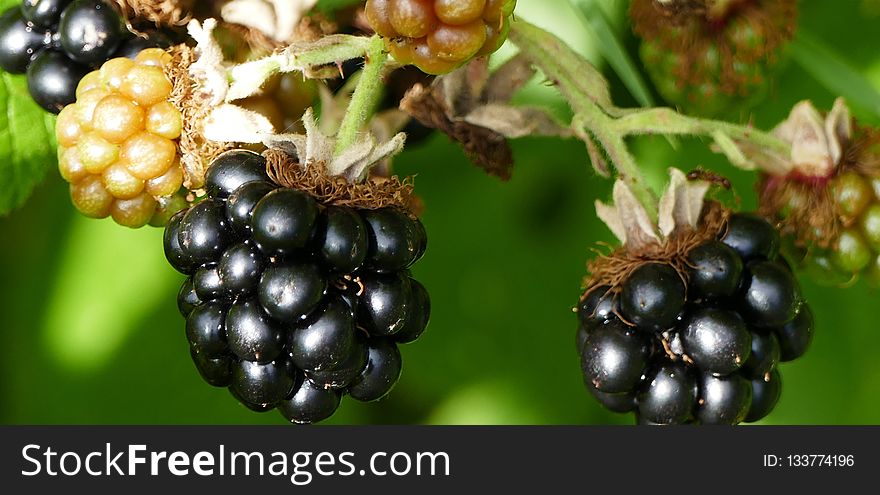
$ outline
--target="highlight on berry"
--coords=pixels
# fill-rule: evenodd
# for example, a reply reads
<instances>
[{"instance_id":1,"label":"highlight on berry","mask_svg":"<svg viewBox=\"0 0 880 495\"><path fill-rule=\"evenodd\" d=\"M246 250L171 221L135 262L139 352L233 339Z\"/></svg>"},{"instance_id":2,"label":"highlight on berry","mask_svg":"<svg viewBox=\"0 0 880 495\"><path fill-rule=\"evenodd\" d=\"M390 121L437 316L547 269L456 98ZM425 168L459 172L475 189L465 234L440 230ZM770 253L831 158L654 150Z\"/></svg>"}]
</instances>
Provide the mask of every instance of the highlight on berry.
<instances>
[{"instance_id":1,"label":"highlight on berry","mask_svg":"<svg viewBox=\"0 0 880 495\"><path fill-rule=\"evenodd\" d=\"M509 380L550 411L582 401L578 417L651 425L700 425L782 421L810 375L802 371L854 360L866 321L828 303L844 288L857 301L880 283L880 92L865 59L848 65L840 28L821 22L833 8L791 0L667 0L518 2L514 0L222 0L0 0L0 116L0 215L0 235L8 239L10 285L46 306L46 325L65 321L60 355L86 343L95 356L123 339L67 329L67 320L101 319L97 328L112 326L125 310L147 321L151 304L174 297L146 293L163 287L160 277L176 276L178 323L168 350L145 344L134 364L180 359L201 392L246 413L278 410L277 422L310 423L345 420L364 401L362 421L455 421L463 402L490 400ZM138 371L170 390L184 377L162 375L153 368ZM31 260L44 264L57 251L60 276L37 271ZM873 18L869 5L846 18L860 29ZM845 316L834 333L822 328L832 310ZM9 294L11 314L29 305L17 294ZM43 286L75 299L57 304L54 292L33 296ZM457 163L471 163L490 177L472 176ZM167 334L138 335L155 345ZM484 420L502 422L528 416L496 416ZM12 280L26 272L40 283ZM409 404L410 395L437 408ZM575 329L576 356L568 332Z\"/></svg>"},{"instance_id":2,"label":"highlight on berry","mask_svg":"<svg viewBox=\"0 0 880 495\"><path fill-rule=\"evenodd\" d=\"M188 276L178 294L178 306L186 321L185 332L196 369L210 386L228 387L232 395L245 406L259 412L276 409L292 423L312 423L331 417L345 394L359 401L377 401L391 392L403 368L398 345L415 342L426 329L430 315L430 299L424 286L412 277L409 268L424 254L428 241L423 227L409 212L392 206L369 210L315 198L309 191L277 184L266 174L266 158L247 150L231 150L219 156L210 167L206 182L207 195L192 207L174 215L165 230L164 251L171 266Z\"/></svg>"},{"instance_id":3,"label":"highlight on berry","mask_svg":"<svg viewBox=\"0 0 880 495\"><path fill-rule=\"evenodd\" d=\"M802 357L813 337L813 317L792 271L780 253L780 235L772 225L754 214L734 213L715 201L704 201L709 182L687 181L684 174L672 168L670 184L661 200L672 207L662 210L656 226L648 226L637 219L645 208L631 203L632 195L621 181L615 185L615 206L601 208L608 224L622 226L624 246L591 262L585 290L577 309L579 323L576 340L586 387L603 406L615 412L633 412L640 424L735 424L760 420L772 411L781 395L781 375L777 364Z\"/></svg>"}]
</instances>

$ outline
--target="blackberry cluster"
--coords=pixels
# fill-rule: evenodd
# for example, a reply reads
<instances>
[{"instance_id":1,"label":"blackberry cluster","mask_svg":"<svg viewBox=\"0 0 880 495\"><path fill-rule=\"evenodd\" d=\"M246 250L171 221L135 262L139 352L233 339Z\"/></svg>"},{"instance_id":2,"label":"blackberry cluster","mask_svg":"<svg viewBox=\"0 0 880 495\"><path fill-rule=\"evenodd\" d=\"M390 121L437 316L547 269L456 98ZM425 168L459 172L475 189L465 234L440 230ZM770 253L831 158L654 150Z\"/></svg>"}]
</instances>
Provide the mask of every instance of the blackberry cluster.
<instances>
[{"instance_id":1,"label":"blackberry cluster","mask_svg":"<svg viewBox=\"0 0 880 495\"><path fill-rule=\"evenodd\" d=\"M798 283L779 253L779 235L771 225L755 215L734 214L720 239L705 242L686 253L686 281L670 264L646 263L635 269L615 292L610 286L589 287L578 308L580 325L576 336L585 382L592 395L607 408L616 412L635 412L639 424L733 424L757 421L773 410L782 390L778 363L797 359L807 350L813 335L813 314L801 297Z\"/></svg>"},{"instance_id":2,"label":"blackberry cluster","mask_svg":"<svg viewBox=\"0 0 880 495\"><path fill-rule=\"evenodd\" d=\"M430 74L442 74L450 72L474 57L493 53L504 43L510 28L509 21L516 4L516 0L368 0L365 7L366 18L370 26L386 40L386 45L395 59L404 64L411 64Z\"/></svg>"},{"instance_id":3,"label":"blackberry cluster","mask_svg":"<svg viewBox=\"0 0 880 495\"><path fill-rule=\"evenodd\" d=\"M397 382L402 366L398 345L415 341L427 327L431 304L426 290L407 270L426 250L426 235L421 223L397 208L366 210L320 204L305 191L280 187L268 180L263 156L239 149L221 155L212 164L206 177L207 198L174 216L165 230L164 244L167 260L179 271L189 276L179 292L178 305L186 320L186 333L195 365L206 382L216 387L228 387L233 396L255 412L277 408L290 422L311 423L331 417L345 393L362 402L382 399Z\"/></svg>"},{"instance_id":4,"label":"blackberry cluster","mask_svg":"<svg viewBox=\"0 0 880 495\"><path fill-rule=\"evenodd\" d=\"M727 2L658 2L654 0L632 0L630 12L636 34L641 38L640 55L648 74L665 100L681 107L691 113L714 116L740 111L761 101L769 90L771 77L783 56L783 47L793 37L797 13L797 2L793 0L762 0Z\"/></svg>"},{"instance_id":5,"label":"blackberry cluster","mask_svg":"<svg viewBox=\"0 0 880 495\"><path fill-rule=\"evenodd\" d=\"M59 113L65 105L74 102L76 85L87 72L112 57L128 57L147 47L166 46L171 42L162 33L154 32L145 38L137 37L128 32L121 16L107 0L24 0L20 6L10 8L0 16L0 68L10 73L26 73L29 90L35 101L48 112Z\"/></svg>"},{"instance_id":6,"label":"blackberry cluster","mask_svg":"<svg viewBox=\"0 0 880 495\"><path fill-rule=\"evenodd\" d=\"M140 52L134 59L114 58L104 63L101 68L84 76L76 88L76 102L65 107L57 117L56 128L60 174L69 183L72 201L80 212L94 218L112 217L118 224L135 228L151 223L158 226L164 225L170 215L184 206L181 197L175 195L181 188L184 177L176 142L182 131L182 117L180 111L168 100L173 87L162 68L171 61L170 55L160 48L150 48Z\"/></svg>"}]
</instances>

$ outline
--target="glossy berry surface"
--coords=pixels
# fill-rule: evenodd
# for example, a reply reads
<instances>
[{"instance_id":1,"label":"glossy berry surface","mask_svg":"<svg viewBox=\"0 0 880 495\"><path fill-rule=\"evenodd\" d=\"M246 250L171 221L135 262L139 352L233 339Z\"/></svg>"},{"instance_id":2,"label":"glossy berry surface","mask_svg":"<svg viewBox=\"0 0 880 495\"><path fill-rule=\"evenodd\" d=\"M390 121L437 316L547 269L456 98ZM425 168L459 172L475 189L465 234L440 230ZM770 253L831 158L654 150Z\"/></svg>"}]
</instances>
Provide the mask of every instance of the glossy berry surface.
<instances>
[{"instance_id":1,"label":"glossy berry surface","mask_svg":"<svg viewBox=\"0 0 880 495\"><path fill-rule=\"evenodd\" d=\"M73 0L23 0L21 4L21 11L25 19L37 26L49 29L57 26L61 15L64 10Z\"/></svg>"},{"instance_id":2,"label":"glossy berry surface","mask_svg":"<svg viewBox=\"0 0 880 495\"><path fill-rule=\"evenodd\" d=\"M24 19L19 9L12 7L0 15L0 69L13 74L25 73L28 66L39 50L45 48L51 40L51 33L29 24Z\"/></svg>"},{"instance_id":3,"label":"glossy berry surface","mask_svg":"<svg viewBox=\"0 0 880 495\"><path fill-rule=\"evenodd\" d=\"M166 49L174 43L171 38L161 31L148 31L145 36L135 35L131 36L125 41L121 43L113 54L113 57L121 57L133 59L142 51L149 48L161 48Z\"/></svg>"},{"instance_id":4,"label":"glossy berry surface","mask_svg":"<svg viewBox=\"0 0 880 495\"><path fill-rule=\"evenodd\" d=\"M307 375L312 382L318 385L338 389L343 389L355 380L366 367L369 356L369 351L366 343L367 339L362 332L356 332L354 340L348 353L348 357L345 361L334 367L324 370L307 372Z\"/></svg>"},{"instance_id":5,"label":"glossy berry surface","mask_svg":"<svg viewBox=\"0 0 880 495\"><path fill-rule=\"evenodd\" d=\"M697 384L691 371L682 363L666 363L660 365L648 374L643 387L638 395L639 413L640 417L657 424L676 424L685 422L692 417L694 405L697 397Z\"/></svg>"},{"instance_id":6,"label":"glossy berry surface","mask_svg":"<svg viewBox=\"0 0 880 495\"><path fill-rule=\"evenodd\" d=\"M254 240L263 252L269 255L281 255L290 254L297 250L305 247L311 236L312 230L319 211L315 200L305 192L292 189L277 189L264 196L257 204L252 213L252 226Z\"/></svg>"},{"instance_id":7,"label":"glossy berry surface","mask_svg":"<svg viewBox=\"0 0 880 495\"><path fill-rule=\"evenodd\" d=\"M27 78L29 91L35 102L48 111L58 114L65 105L74 102L76 84L87 72L87 68L67 58L63 53L52 50L45 50L36 55L27 67Z\"/></svg>"},{"instance_id":8,"label":"glossy berry surface","mask_svg":"<svg viewBox=\"0 0 880 495\"><path fill-rule=\"evenodd\" d=\"M452 71L477 55L487 55L497 50L505 40L510 27L510 17L517 2L513 0L368 0L365 7L365 16L368 23L377 33L385 39L387 48L398 61L404 64L412 64L428 74L442 74Z\"/></svg>"},{"instance_id":9,"label":"glossy berry surface","mask_svg":"<svg viewBox=\"0 0 880 495\"><path fill-rule=\"evenodd\" d=\"M222 204L209 199L199 203L187 211L181 219L178 234L178 240L183 253L197 265L203 265L211 263L219 258L231 243L232 237L226 222Z\"/></svg>"},{"instance_id":10,"label":"glossy berry surface","mask_svg":"<svg viewBox=\"0 0 880 495\"><path fill-rule=\"evenodd\" d=\"M774 327L783 325L792 320L800 307L801 299L799 286L791 273L788 269L777 263L766 261L751 262L747 267L747 272L743 289L742 308L743 315L747 321L757 326L766 327Z\"/></svg>"},{"instance_id":11,"label":"glossy berry surface","mask_svg":"<svg viewBox=\"0 0 880 495\"><path fill-rule=\"evenodd\" d=\"M782 381L780 371L777 369L771 372L767 377L763 377L752 380L752 399L750 407L744 421L751 422L757 421L767 416L773 409L779 400L782 388Z\"/></svg>"},{"instance_id":12,"label":"glossy berry surface","mask_svg":"<svg viewBox=\"0 0 880 495\"><path fill-rule=\"evenodd\" d=\"M244 401L251 404L273 406L288 396L295 384L295 377L286 363L272 362L264 364L244 360L233 365L231 385L232 390Z\"/></svg>"},{"instance_id":13,"label":"glossy berry surface","mask_svg":"<svg viewBox=\"0 0 880 495\"><path fill-rule=\"evenodd\" d=\"M317 265L309 263L303 264L286 263L284 264L272 263L264 270L259 287L259 299L264 308L277 320L289 323L295 323L302 320L316 308L322 299L327 289L327 280Z\"/></svg>"},{"instance_id":14,"label":"glossy berry surface","mask_svg":"<svg viewBox=\"0 0 880 495\"><path fill-rule=\"evenodd\" d=\"M401 355L396 343L388 339L379 338L371 341L369 345L369 352L367 365L360 374L349 386L348 390L351 397L361 401L368 402L378 400L386 396L398 381L402 368Z\"/></svg>"},{"instance_id":15,"label":"glossy berry surface","mask_svg":"<svg viewBox=\"0 0 880 495\"><path fill-rule=\"evenodd\" d=\"M591 290L581 301L577 309L579 319L586 332L597 325L603 323L616 317L617 305L614 295L610 290L611 286L599 286Z\"/></svg>"},{"instance_id":16,"label":"glossy berry surface","mask_svg":"<svg viewBox=\"0 0 880 495\"><path fill-rule=\"evenodd\" d=\"M222 302L212 301L193 308L188 315L186 325L186 333L190 344L191 350L207 357L218 357L223 355L227 352L226 319L227 308Z\"/></svg>"},{"instance_id":17,"label":"glossy berry surface","mask_svg":"<svg viewBox=\"0 0 880 495\"><path fill-rule=\"evenodd\" d=\"M255 291L263 271L264 261L260 252L252 245L248 243L241 243L226 250L221 257L217 268L220 281L226 291L235 294L246 295Z\"/></svg>"},{"instance_id":18,"label":"glossy berry surface","mask_svg":"<svg viewBox=\"0 0 880 495\"><path fill-rule=\"evenodd\" d=\"M226 332L230 350L238 357L245 360L260 363L266 363L275 360L283 351L283 326L270 318L256 300L239 300L229 308L226 320Z\"/></svg>"},{"instance_id":19,"label":"glossy berry surface","mask_svg":"<svg viewBox=\"0 0 880 495\"><path fill-rule=\"evenodd\" d=\"M774 369L780 361L781 355L780 344L775 332L752 331L751 336L751 351L748 358L742 365L743 374L752 379L764 377Z\"/></svg>"},{"instance_id":20,"label":"glossy berry surface","mask_svg":"<svg viewBox=\"0 0 880 495\"><path fill-rule=\"evenodd\" d=\"M735 424L759 420L771 412L780 396L779 363L801 357L810 345L814 325L812 312L802 298L800 288L787 262L779 255L779 237L769 223L754 215L733 214L715 237L698 243L669 263L645 260L615 285L588 286L575 309L579 321L574 343L580 356L583 378L589 393L606 408L615 412L633 412L638 424Z\"/></svg>"},{"instance_id":21,"label":"glossy berry surface","mask_svg":"<svg viewBox=\"0 0 880 495\"><path fill-rule=\"evenodd\" d=\"M191 357L199 373L205 382L216 387L226 387L230 385L232 378L232 359L228 356L224 356L213 358L208 357L191 349Z\"/></svg>"},{"instance_id":22,"label":"glossy berry surface","mask_svg":"<svg viewBox=\"0 0 880 495\"><path fill-rule=\"evenodd\" d=\"M122 18L106 0L75 0L62 13L58 30L61 46L70 58L80 63L90 65L102 62L108 59L120 43L124 40L126 31Z\"/></svg>"},{"instance_id":23,"label":"glossy berry surface","mask_svg":"<svg viewBox=\"0 0 880 495\"><path fill-rule=\"evenodd\" d=\"M342 394L337 390L322 387L307 379L303 379L290 397L280 402L278 406L279 412L289 421L295 423L314 423L331 417L340 404Z\"/></svg>"},{"instance_id":24,"label":"glossy berry surface","mask_svg":"<svg viewBox=\"0 0 880 495\"><path fill-rule=\"evenodd\" d=\"M700 377L698 407L696 413L696 419L702 424L719 424L734 425L744 421L751 406L752 396L752 389L749 380L737 374L725 377L719 377L706 374Z\"/></svg>"},{"instance_id":25,"label":"glossy berry surface","mask_svg":"<svg viewBox=\"0 0 880 495\"><path fill-rule=\"evenodd\" d=\"M697 247L688 254L688 288L692 298L698 298L710 299L731 296L738 288L743 268L742 260L736 251L722 242L712 241Z\"/></svg>"},{"instance_id":26,"label":"glossy berry surface","mask_svg":"<svg viewBox=\"0 0 880 495\"><path fill-rule=\"evenodd\" d=\"M328 208L320 215L316 242L319 247L320 256L324 263L335 271L345 274L353 272L362 265L367 256L368 242L367 225L356 211L350 208L333 206Z\"/></svg>"},{"instance_id":27,"label":"glossy berry surface","mask_svg":"<svg viewBox=\"0 0 880 495\"><path fill-rule=\"evenodd\" d=\"M710 308L701 308L692 312L682 325L681 336L685 352L696 365L706 371L720 375L727 375L737 370L748 358L751 348L751 336L742 318L735 312L727 310Z\"/></svg>"},{"instance_id":28,"label":"glossy berry surface","mask_svg":"<svg viewBox=\"0 0 880 495\"><path fill-rule=\"evenodd\" d=\"M329 300L326 306L319 311L312 320L288 333L288 346L292 362L299 368L311 372L338 368L346 363L355 349L355 337L354 316L345 302L338 298Z\"/></svg>"},{"instance_id":29,"label":"glossy berry surface","mask_svg":"<svg viewBox=\"0 0 880 495\"><path fill-rule=\"evenodd\" d=\"M618 321L595 329L587 338L582 349L582 368L585 381L591 384L598 390L608 393L628 392L634 389L639 382L648 364L649 350L648 341L644 335L634 330L628 330Z\"/></svg>"},{"instance_id":30,"label":"glossy berry surface","mask_svg":"<svg viewBox=\"0 0 880 495\"><path fill-rule=\"evenodd\" d=\"M33 99L47 111L57 114L66 106L75 102L84 90L79 84L88 72L114 57L126 57L133 60L144 50L157 47L167 48L172 43L162 31L152 30L145 38L129 33L112 0L23 0L20 6L10 8L0 16L0 68L11 73L28 73L28 87ZM108 192L99 190L93 179L73 194L83 212L92 216L113 216L129 223L140 222L155 205L143 196L135 197L144 186L115 170L117 189L110 188L111 196L120 193L121 204L113 205L97 197ZM80 137L81 131L72 124L74 119L68 118L61 133L63 147L69 147ZM135 78L137 84L127 86L143 95L143 89L153 87L156 74L141 73ZM154 196L168 196L177 190L168 191L175 180L172 176L163 178L162 185L152 184L148 192ZM93 93L86 104L88 109L80 114L85 127L91 126L93 108L98 98ZM116 128L125 134L132 124L118 119L108 129ZM121 67L117 63L111 81L119 81ZM90 167L89 173L96 174L108 164ZM175 128L173 117L161 126L167 129ZM90 90L101 77L95 76L87 86ZM69 175L62 174L69 182L80 182ZM120 90L118 83L111 89Z\"/></svg>"},{"instance_id":31,"label":"glossy berry surface","mask_svg":"<svg viewBox=\"0 0 880 495\"><path fill-rule=\"evenodd\" d=\"M216 198L227 198L244 184L251 182L260 182L266 180L266 161L261 155L247 150L231 150L220 155L214 160L206 173L205 183L208 194Z\"/></svg>"},{"instance_id":32,"label":"glossy berry surface","mask_svg":"<svg viewBox=\"0 0 880 495\"><path fill-rule=\"evenodd\" d=\"M741 213L732 215L729 221L727 231L721 242L732 248L746 261L757 259L774 259L779 251L780 240L778 232L766 221L755 215Z\"/></svg>"},{"instance_id":33,"label":"glossy berry surface","mask_svg":"<svg viewBox=\"0 0 880 495\"><path fill-rule=\"evenodd\" d=\"M637 401L636 396L633 392L619 393L609 393L598 390L597 388L588 383L587 388L593 397L604 407L612 412L621 413L626 413L634 410L637 406Z\"/></svg>"},{"instance_id":34,"label":"glossy berry surface","mask_svg":"<svg viewBox=\"0 0 880 495\"><path fill-rule=\"evenodd\" d=\"M661 331L674 325L684 305L685 299L685 286L677 272L669 266L656 263L644 264L633 272L624 284L620 296L620 310L623 317L629 322L642 329L649 331Z\"/></svg>"},{"instance_id":35,"label":"glossy berry surface","mask_svg":"<svg viewBox=\"0 0 880 495\"><path fill-rule=\"evenodd\" d=\"M407 268L418 259L424 243L423 236L423 230L416 225L417 220L411 219L405 212L392 208L383 208L365 212L363 216L366 224L366 229L369 241L369 247L366 259L367 266L375 270L385 272L392 272Z\"/></svg>"},{"instance_id":36,"label":"glossy berry surface","mask_svg":"<svg viewBox=\"0 0 880 495\"><path fill-rule=\"evenodd\" d=\"M812 310L806 305L802 305L797 316L791 321L776 329L776 334L778 338L780 350L780 361L791 361L797 359L805 354L809 347L812 341L814 329L814 319Z\"/></svg>"},{"instance_id":37,"label":"glossy berry surface","mask_svg":"<svg viewBox=\"0 0 880 495\"><path fill-rule=\"evenodd\" d=\"M397 273L395 274L376 274L369 277L362 277L363 293L359 300L359 320L370 334L389 336L397 333L403 330L412 299L412 289L407 276Z\"/></svg>"},{"instance_id":38,"label":"glossy berry surface","mask_svg":"<svg viewBox=\"0 0 880 495\"><path fill-rule=\"evenodd\" d=\"M412 296L410 301L411 303L407 311L407 317L402 329L395 333L394 338L400 344L415 342L427 328L430 319L431 309L431 303L427 289L417 280L413 278L409 278L410 285Z\"/></svg>"},{"instance_id":39,"label":"glossy berry surface","mask_svg":"<svg viewBox=\"0 0 880 495\"><path fill-rule=\"evenodd\" d=\"M229 388L230 393L245 407L258 413L276 409L293 424L323 421L335 412L345 395L360 401L376 401L389 393L401 374L402 360L398 345L417 341L429 324L431 305L427 289L406 270L425 252L427 240L422 224L399 210L370 210L320 203L305 191L277 186L269 180L264 157L242 149L222 154L210 165L206 177L206 196L187 209L170 216L163 239L166 258L175 269L187 276L177 295L178 308L186 320L186 334L195 368L209 385ZM381 270L367 264L368 254L384 250L393 254ZM366 218L377 219L381 235L371 235ZM394 250L405 245L403 257Z\"/></svg>"},{"instance_id":40,"label":"glossy berry surface","mask_svg":"<svg viewBox=\"0 0 880 495\"><path fill-rule=\"evenodd\" d=\"M259 200L268 193L277 188L275 185L264 181L250 182L243 185L234 192L228 199L226 206L226 215L231 228L240 234L245 235L251 231L251 219L253 210Z\"/></svg>"}]
</instances>

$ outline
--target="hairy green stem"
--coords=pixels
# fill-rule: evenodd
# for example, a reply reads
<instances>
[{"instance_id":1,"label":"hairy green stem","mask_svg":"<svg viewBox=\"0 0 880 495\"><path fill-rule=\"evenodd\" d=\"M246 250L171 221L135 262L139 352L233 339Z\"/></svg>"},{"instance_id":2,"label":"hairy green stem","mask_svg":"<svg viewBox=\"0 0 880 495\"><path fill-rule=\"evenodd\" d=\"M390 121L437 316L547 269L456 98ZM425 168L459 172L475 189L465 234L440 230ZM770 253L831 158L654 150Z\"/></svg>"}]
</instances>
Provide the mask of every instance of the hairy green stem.
<instances>
[{"instance_id":1,"label":"hairy green stem","mask_svg":"<svg viewBox=\"0 0 880 495\"><path fill-rule=\"evenodd\" d=\"M576 112L580 112L587 106L611 107L611 98L607 81L597 69L586 61L559 38L548 32L519 18L511 24L510 38L535 66L539 67L555 84L557 88L566 98Z\"/></svg>"},{"instance_id":2,"label":"hairy green stem","mask_svg":"<svg viewBox=\"0 0 880 495\"><path fill-rule=\"evenodd\" d=\"M356 142L358 134L368 119L382 93L382 85L381 78L384 66L388 58L383 42L379 36L373 36L366 51L365 62L357 84L338 132L335 154L339 155Z\"/></svg>"},{"instance_id":3,"label":"hairy green stem","mask_svg":"<svg viewBox=\"0 0 880 495\"><path fill-rule=\"evenodd\" d=\"M785 157L790 155L790 145L772 135L749 126L687 116L668 108L626 109L615 107L611 101L607 81L597 69L556 36L519 18L512 26L510 38L530 62L542 71L568 101L575 114L571 125L580 137L601 146L621 178L626 181L637 198L652 216L657 213L657 198L648 186L626 143L626 136L650 134L710 136L733 165L746 169L756 168L756 164L745 155L740 146L745 145L772 155Z\"/></svg>"},{"instance_id":4,"label":"hairy green stem","mask_svg":"<svg viewBox=\"0 0 880 495\"><path fill-rule=\"evenodd\" d=\"M620 177L627 182L636 197L652 217L657 218L657 197L649 187L624 140L624 135L615 133L610 125L613 120L609 113L615 114L606 80L598 70L557 37L520 19L512 25L510 38L536 67L540 68L566 98L577 115L577 119L585 125L611 160Z\"/></svg>"},{"instance_id":5,"label":"hairy green stem","mask_svg":"<svg viewBox=\"0 0 880 495\"><path fill-rule=\"evenodd\" d=\"M736 141L748 141L762 148L781 153L786 153L790 151L790 145L784 141L770 134L749 126L743 126L722 121L696 118L683 115L668 108L651 108L626 114L609 123L615 132L627 135L647 134L692 135L712 136L719 131L723 133Z\"/></svg>"},{"instance_id":6,"label":"hairy green stem","mask_svg":"<svg viewBox=\"0 0 880 495\"><path fill-rule=\"evenodd\" d=\"M583 136L588 139L593 137L605 152L617 171L618 177L626 182L635 196L652 219L656 219L658 214L658 199L647 183L625 141L625 135L610 131L609 121L614 120L596 107L588 108L577 116L576 127L586 129L592 136Z\"/></svg>"},{"instance_id":7,"label":"hairy green stem","mask_svg":"<svg viewBox=\"0 0 880 495\"><path fill-rule=\"evenodd\" d=\"M293 43L277 55L269 57L276 58L279 62L281 72L290 72L296 70L303 70L312 67L337 63L343 61L357 58L362 56L375 45L375 39L360 36L344 35L331 35L312 42Z\"/></svg>"}]
</instances>

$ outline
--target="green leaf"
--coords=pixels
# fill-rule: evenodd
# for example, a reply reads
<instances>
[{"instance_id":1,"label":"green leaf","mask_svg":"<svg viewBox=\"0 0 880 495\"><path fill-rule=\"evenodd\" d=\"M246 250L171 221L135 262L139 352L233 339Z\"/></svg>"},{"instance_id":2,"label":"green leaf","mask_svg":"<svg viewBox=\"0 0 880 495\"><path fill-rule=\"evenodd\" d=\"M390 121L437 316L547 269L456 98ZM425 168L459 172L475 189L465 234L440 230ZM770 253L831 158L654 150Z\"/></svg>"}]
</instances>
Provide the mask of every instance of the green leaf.
<instances>
[{"instance_id":1,"label":"green leaf","mask_svg":"<svg viewBox=\"0 0 880 495\"><path fill-rule=\"evenodd\" d=\"M651 107L655 105L653 98L643 78L637 69L635 64L616 35L607 16L595 1L583 0L569 0L581 14L586 26L599 41L599 49L603 57L619 77L636 100L644 107Z\"/></svg>"},{"instance_id":2,"label":"green leaf","mask_svg":"<svg viewBox=\"0 0 880 495\"><path fill-rule=\"evenodd\" d=\"M880 117L880 91L842 56L824 44L821 40L802 28L800 28L797 36L791 45L792 58L818 81L833 93L844 97L851 105L863 108Z\"/></svg>"},{"instance_id":3,"label":"green leaf","mask_svg":"<svg viewBox=\"0 0 880 495\"><path fill-rule=\"evenodd\" d=\"M654 107L656 103L645 81L634 62L615 33L610 21L600 5L593 0L568 0L579 12L584 25L597 38L600 52L605 61L609 64L639 104L645 108ZM674 149L678 148L679 142L676 137L668 135L664 137Z\"/></svg>"},{"instance_id":4,"label":"green leaf","mask_svg":"<svg viewBox=\"0 0 880 495\"><path fill-rule=\"evenodd\" d=\"M327 13L344 8L358 4L363 3L363 0L319 0L314 9L323 13Z\"/></svg>"},{"instance_id":5,"label":"green leaf","mask_svg":"<svg viewBox=\"0 0 880 495\"><path fill-rule=\"evenodd\" d=\"M33 101L28 92L25 76L0 72L0 178L0 216L5 214L24 203L34 188L43 178L47 170L56 165L54 126L55 117L42 109Z\"/></svg>"}]
</instances>

